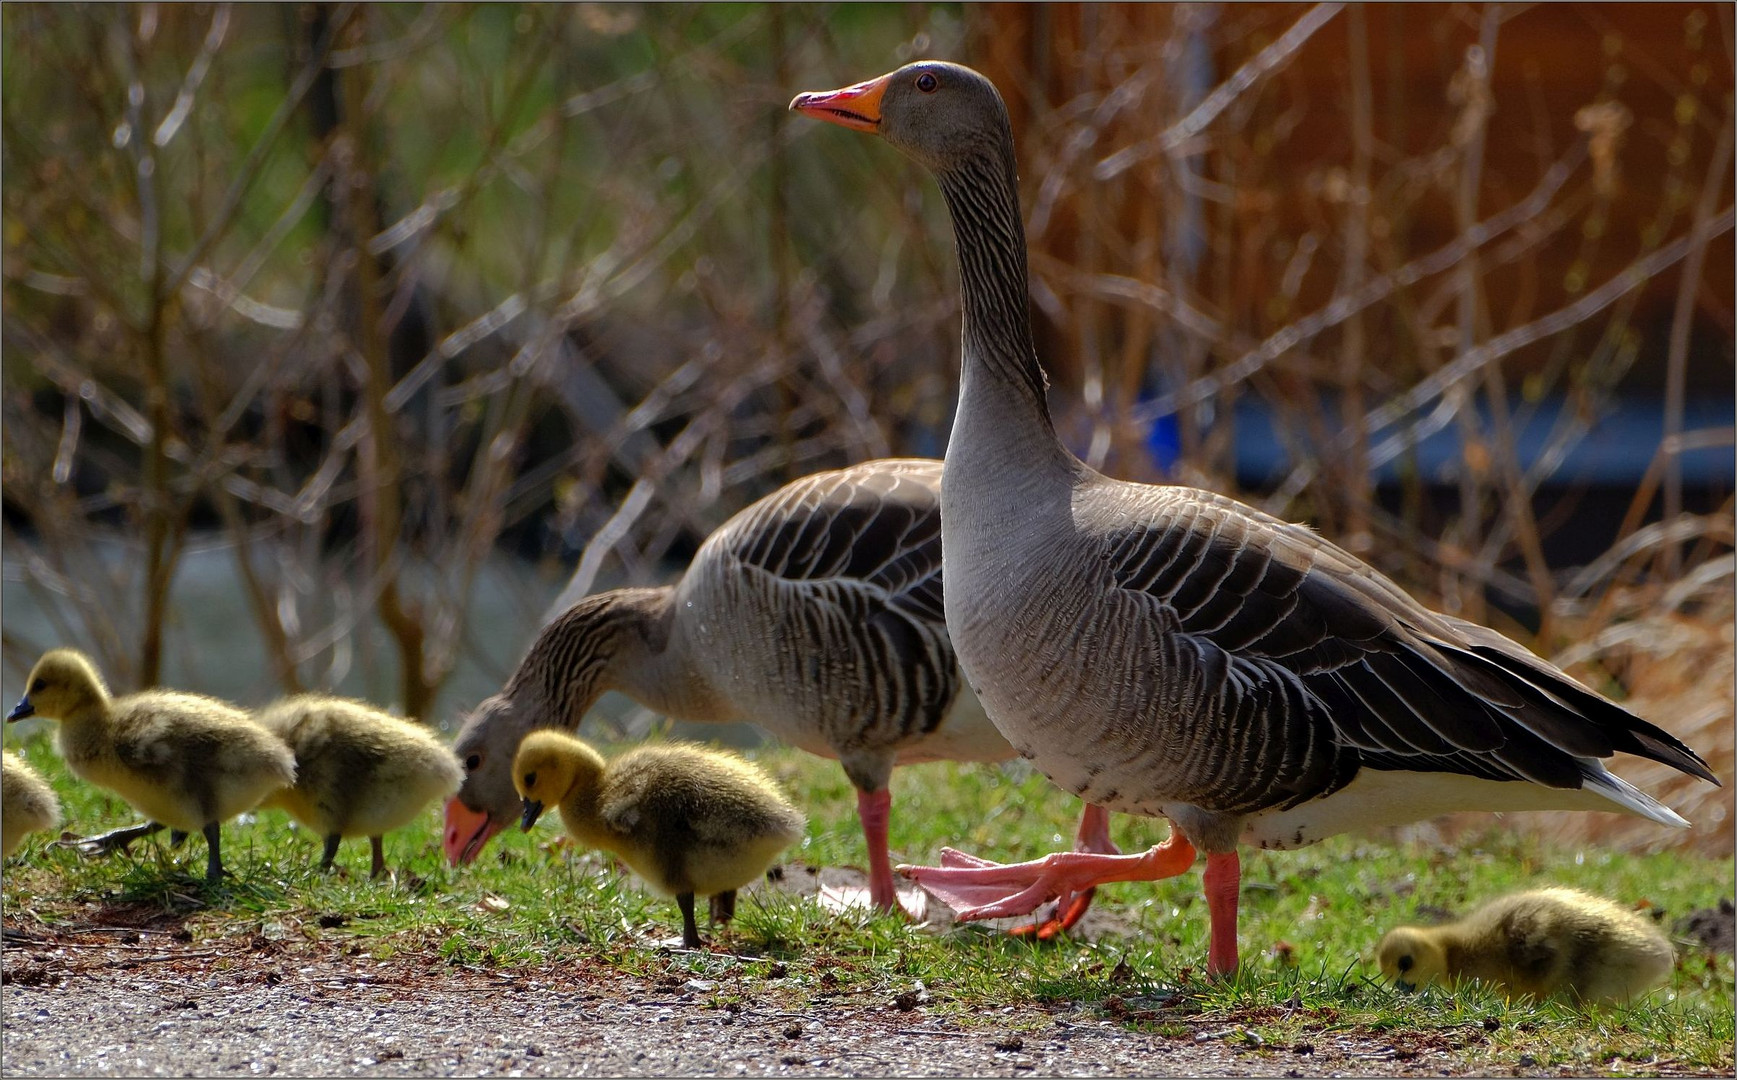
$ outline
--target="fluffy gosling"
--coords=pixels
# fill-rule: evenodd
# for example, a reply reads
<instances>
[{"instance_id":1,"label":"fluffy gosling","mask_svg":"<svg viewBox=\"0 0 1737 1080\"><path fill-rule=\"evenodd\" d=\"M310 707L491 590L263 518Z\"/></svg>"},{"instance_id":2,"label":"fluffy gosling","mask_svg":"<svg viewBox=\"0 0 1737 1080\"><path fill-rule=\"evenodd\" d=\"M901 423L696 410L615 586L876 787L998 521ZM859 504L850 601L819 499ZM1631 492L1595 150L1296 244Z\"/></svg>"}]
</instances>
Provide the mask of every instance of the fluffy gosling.
<instances>
[{"instance_id":1,"label":"fluffy gosling","mask_svg":"<svg viewBox=\"0 0 1737 1080\"><path fill-rule=\"evenodd\" d=\"M682 912L684 945L693 948L702 945L694 914L694 895L709 895L712 919L726 922L733 916L736 890L765 873L780 852L803 835L805 820L761 770L737 756L682 743L639 747L608 762L591 746L563 732L541 729L521 742L514 761L514 783L523 800L522 828L528 832L547 806L558 805L567 831L580 843L613 852L658 892L674 896Z\"/></svg>"},{"instance_id":2,"label":"fluffy gosling","mask_svg":"<svg viewBox=\"0 0 1737 1080\"><path fill-rule=\"evenodd\" d=\"M389 715L364 702L306 693L277 701L256 713L255 721L285 741L294 753L297 766L296 783L269 796L263 805L280 807L325 839L321 870L331 869L342 837L368 836L372 850L371 877L385 874L382 834L407 824L432 801L454 795L463 781L463 768L448 747L422 726Z\"/></svg>"},{"instance_id":3,"label":"fluffy gosling","mask_svg":"<svg viewBox=\"0 0 1737 1080\"><path fill-rule=\"evenodd\" d=\"M1550 888L1509 895L1487 903L1462 920L1436 927L1400 926L1383 937L1377 949L1382 973L1406 991L1438 979L1450 983L1472 978L1495 985L1512 998L1530 995L1539 999L1561 991L1586 1002L1617 1003L1638 998L1665 980L1674 965L1673 947L1649 919L1610 901L1567 888Z\"/></svg>"},{"instance_id":4,"label":"fluffy gosling","mask_svg":"<svg viewBox=\"0 0 1737 1080\"><path fill-rule=\"evenodd\" d=\"M43 655L30 674L25 695L7 717L9 721L39 715L59 720L58 747L70 770L84 780L114 792L150 819L145 824L116 830L78 843L89 854L125 849L131 841L167 826L177 835L201 831L208 842L207 882L215 883L221 879L220 823L257 805L269 792L295 782L295 761L290 749L278 738L249 720L244 712L222 701L193 694L154 690L113 698L90 660L75 650L57 649Z\"/></svg>"},{"instance_id":5,"label":"fluffy gosling","mask_svg":"<svg viewBox=\"0 0 1737 1080\"><path fill-rule=\"evenodd\" d=\"M9 857L18 849L27 833L52 828L60 821L60 806L52 787L24 759L6 750L0 757L0 858Z\"/></svg>"}]
</instances>

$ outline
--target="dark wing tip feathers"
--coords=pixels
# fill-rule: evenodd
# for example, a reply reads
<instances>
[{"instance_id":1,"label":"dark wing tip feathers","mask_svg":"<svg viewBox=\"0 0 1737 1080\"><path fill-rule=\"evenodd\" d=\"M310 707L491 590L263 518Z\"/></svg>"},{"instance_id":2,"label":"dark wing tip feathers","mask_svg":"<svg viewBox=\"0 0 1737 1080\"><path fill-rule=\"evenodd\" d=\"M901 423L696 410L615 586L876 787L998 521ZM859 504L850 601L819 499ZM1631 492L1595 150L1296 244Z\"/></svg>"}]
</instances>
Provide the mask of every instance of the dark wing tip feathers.
<instances>
[{"instance_id":1,"label":"dark wing tip feathers","mask_svg":"<svg viewBox=\"0 0 1737 1080\"><path fill-rule=\"evenodd\" d=\"M1716 784L1720 783L1704 761L1680 740L1580 684L1516 643L1476 623L1428 612L1382 579L1353 572L1365 569L1353 560L1295 566L1297 554L1266 547L1261 529L1224 528L1207 507L1184 505L1166 525L1143 527L1113 538L1107 551L1118 585L1153 596L1171 610L1184 633L1236 655L1282 666L1300 679L1327 708L1298 711L1274 696L1266 723L1324 724L1372 767L1456 772L1493 779L1528 779L1550 787L1579 788L1588 761L1627 751Z\"/></svg>"}]
</instances>

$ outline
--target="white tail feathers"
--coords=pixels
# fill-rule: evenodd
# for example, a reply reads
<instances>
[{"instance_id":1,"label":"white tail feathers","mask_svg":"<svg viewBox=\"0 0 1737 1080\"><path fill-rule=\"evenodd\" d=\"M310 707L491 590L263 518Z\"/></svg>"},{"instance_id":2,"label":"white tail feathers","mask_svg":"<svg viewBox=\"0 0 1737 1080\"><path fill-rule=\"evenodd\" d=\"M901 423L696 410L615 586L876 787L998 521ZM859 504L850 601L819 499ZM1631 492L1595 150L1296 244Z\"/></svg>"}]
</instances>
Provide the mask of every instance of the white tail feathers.
<instances>
[{"instance_id":1,"label":"white tail feathers","mask_svg":"<svg viewBox=\"0 0 1737 1080\"><path fill-rule=\"evenodd\" d=\"M1688 829L1691 823L1657 800L1606 769L1597 761L1583 761L1583 768L1587 788L1600 794L1629 810L1666 826Z\"/></svg>"}]
</instances>

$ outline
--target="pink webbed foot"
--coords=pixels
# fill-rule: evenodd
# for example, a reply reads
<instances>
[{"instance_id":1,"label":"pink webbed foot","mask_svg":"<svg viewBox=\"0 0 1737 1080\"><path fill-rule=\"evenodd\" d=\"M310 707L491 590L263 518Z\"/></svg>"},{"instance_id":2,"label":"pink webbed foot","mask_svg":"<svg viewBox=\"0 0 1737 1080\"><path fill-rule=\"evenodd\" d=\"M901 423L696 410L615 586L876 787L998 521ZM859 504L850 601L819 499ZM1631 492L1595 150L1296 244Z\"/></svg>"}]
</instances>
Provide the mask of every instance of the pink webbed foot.
<instances>
[{"instance_id":1,"label":"pink webbed foot","mask_svg":"<svg viewBox=\"0 0 1737 1080\"><path fill-rule=\"evenodd\" d=\"M1138 855L1073 852L1055 853L1033 861L1001 865L952 849L943 849L941 867L899 866L899 872L954 908L964 921L1018 916L1031 913L1044 903L1068 893L1083 894L1098 884L1121 881L1153 880L1180 875L1194 863L1195 849L1176 831L1166 842Z\"/></svg>"},{"instance_id":2,"label":"pink webbed foot","mask_svg":"<svg viewBox=\"0 0 1737 1080\"><path fill-rule=\"evenodd\" d=\"M1013 928L1008 932L1013 936L1032 937L1040 941L1049 941L1069 930L1085 915L1095 897L1095 887L1079 892L1065 892L1057 898L1054 913L1047 919ZM1077 829L1075 851L1119 856L1120 851L1110 837L1108 811L1100 805L1086 804Z\"/></svg>"}]
</instances>

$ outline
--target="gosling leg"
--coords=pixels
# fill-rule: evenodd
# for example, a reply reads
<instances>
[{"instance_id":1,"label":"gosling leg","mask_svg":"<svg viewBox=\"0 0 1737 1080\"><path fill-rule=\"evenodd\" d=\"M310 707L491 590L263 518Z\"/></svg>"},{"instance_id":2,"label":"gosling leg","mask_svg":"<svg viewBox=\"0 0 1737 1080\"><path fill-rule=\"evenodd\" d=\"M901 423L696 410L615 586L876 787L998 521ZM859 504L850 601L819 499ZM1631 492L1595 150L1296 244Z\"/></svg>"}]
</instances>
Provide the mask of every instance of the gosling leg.
<instances>
[{"instance_id":1,"label":"gosling leg","mask_svg":"<svg viewBox=\"0 0 1737 1080\"><path fill-rule=\"evenodd\" d=\"M726 925L733 919L735 911L736 890L729 890L713 895L710 899L710 915L712 923L717 924L721 923Z\"/></svg>"},{"instance_id":2,"label":"gosling leg","mask_svg":"<svg viewBox=\"0 0 1737 1080\"><path fill-rule=\"evenodd\" d=\"M219 884L223 875L223 871L220 848L220 822L213 821L206 824L202 831L207 841L208 848L207 885Z\"/></svg>"},{"instance_id":3,"label":"gosling leg","mask_svg":"<svg viewBox=\"0 0 1737 1080\"><path fill-rule=\"evenodd\" d=\"M334 833L325 837L323 856L320 868L322 872L331 870L341 841L341 835Z\"/></svg>"},{"instance_id":4,"label":"gosling leg","mask_svg":"<svg viewBox=\"0 0 1737 1080\"><path fill-rule=\"evenodd\" d=\"M171 829L169 836L169 844L172 849L178 849L181 844L186 840L189 834L186 831L177 829Z\"/></svg>"},{"instance_id":5,"label":"gosling leg","mask_svg":"<svg viewBox=\"0 0 1737 1080\"><path fill-rule=\"evenodd\" d=\"M683 939L685 947L696 948L701 947L702 943L697 927L694 910L694 894L690 892L685 892L677 895L676 899L683 916Z\"/></svg>"},{"instance_id":6,"label":"gosling leg","mask_svg":"<svg viewBox=\"0 0 1737 1080\"><path fill-rule=\"evenodd\" d=\"M371 878L377 879L387 875L387 868L383 852L383 836L375 835L370 837L372 855Z\"/></svg>"},{"instance_id":7,"label":"gosling leg","mask_svg":"<svg viewBox=\"0 0 1737 1080\"><path fill-rule=\"evenodd\" d=\"M159 822L145 822L137 825L125 827L91 837L86 837L75 840L57 841L52 845L70 847L87 856L112 854L116 850L128 852L132 841L159 831L165 827Z\"/></svg>"}]
</instances>

